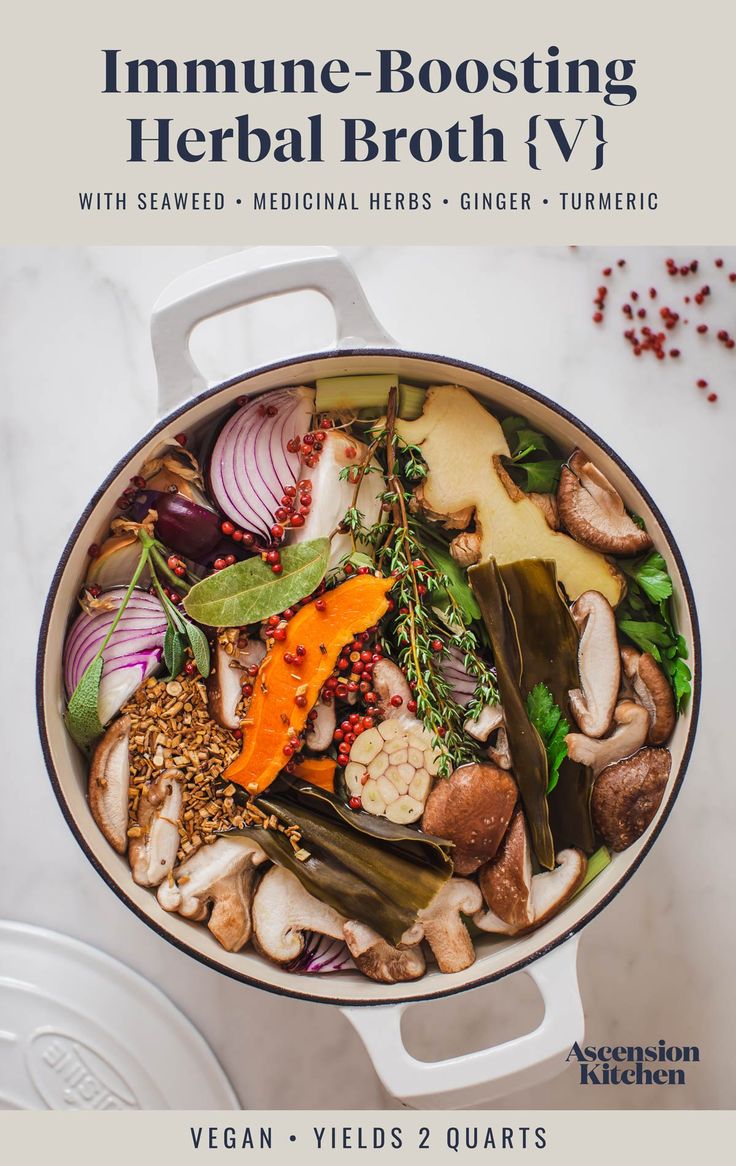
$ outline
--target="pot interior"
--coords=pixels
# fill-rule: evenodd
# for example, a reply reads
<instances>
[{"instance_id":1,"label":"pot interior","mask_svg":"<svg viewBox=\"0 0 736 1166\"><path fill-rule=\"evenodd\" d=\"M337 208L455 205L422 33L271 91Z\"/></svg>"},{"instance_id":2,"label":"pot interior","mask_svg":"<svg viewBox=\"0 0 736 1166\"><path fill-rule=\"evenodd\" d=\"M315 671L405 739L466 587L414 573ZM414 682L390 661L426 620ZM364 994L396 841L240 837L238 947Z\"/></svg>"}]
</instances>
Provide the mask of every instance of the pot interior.
<instances>
[{"instance_id":1,"label":"pot interior","mask_svg":"<svg viewBox=\"0 0 736 1166\"><path fill-rule=\"evenodd\" d=\"M71 537L54 580L47 605L39 658L39 713L44 749L51 779L64 814L91 861L119 896L147 923L182 949L222 972L259 986L299 997L341 1004L385 1003L435 997L500 977L526 964L579 929L600 910L635 869L650 846L668 814L683 775L695 728L700 684L697 627L690 588L680 556L661 515L614 454L595 435L545 397L485 371L444 358L392 351L319 354L261 369L207 392L159 424L115 469L96 494ZM459 974L443 975L431 966L422 980L411 984L379 985L355 973L297 975L280 970L248 948L238 953L224 952L205 926L162 911L153 893L134 884L126 859L114 852L95 825L86 801L86 764L64 729L61 654L67 622L86 571L88 546L104 537L118 495L165 437L202 428L239 396L313 381L316 377L378 372L397 373L404 379L427 384L460 384L501 410L524 415L568 452L578 445L610 479L630 509L642 516L672 575L679 627L688 645L694 680L693 696L670 741L672 768L668 786L654 821L642 837L626 851L615 855L611 864L555 917L531 935L514 939L486 937L476 942L477 963Z\"/></svg>"}]
</instances>

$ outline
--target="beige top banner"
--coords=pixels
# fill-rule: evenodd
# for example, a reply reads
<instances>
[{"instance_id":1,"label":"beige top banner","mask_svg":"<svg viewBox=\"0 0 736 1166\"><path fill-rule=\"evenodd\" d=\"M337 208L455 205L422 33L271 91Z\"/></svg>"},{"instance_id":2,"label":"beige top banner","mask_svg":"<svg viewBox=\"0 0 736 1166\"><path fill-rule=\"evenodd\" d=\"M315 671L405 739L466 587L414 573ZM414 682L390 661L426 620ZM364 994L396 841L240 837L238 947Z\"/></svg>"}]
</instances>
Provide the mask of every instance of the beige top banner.
<instances>
[{"instance_id":1,"label":"beige top banner","mask_svg":"<svg viewBox=\"0 0 736 1166\"><path fill-rule=\"evenodd\" d=\"M733 242L732 80L733 10L718 0L652 6L626 0L604 7L583 1L501 3L375 0L365 7L334 0L259 6L227 0L131 0L120 8L84 0L54 6L34 2L16 8L2 58L4 178L0 191L3 242L309 242L326 237L341 242Z\"/></svg>"}]
</instances>

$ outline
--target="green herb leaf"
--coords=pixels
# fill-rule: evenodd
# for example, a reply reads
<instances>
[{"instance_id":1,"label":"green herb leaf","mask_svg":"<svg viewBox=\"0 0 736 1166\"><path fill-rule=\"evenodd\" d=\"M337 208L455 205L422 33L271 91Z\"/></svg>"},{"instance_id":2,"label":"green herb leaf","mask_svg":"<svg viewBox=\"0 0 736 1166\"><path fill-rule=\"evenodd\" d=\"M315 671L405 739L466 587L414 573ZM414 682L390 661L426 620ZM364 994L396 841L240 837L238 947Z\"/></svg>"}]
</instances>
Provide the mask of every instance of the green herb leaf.
<instances>
[{"instance_id":1,"label":"green herb leaf","mask_svg":"<svg viewBox=\"0 0 736 1166\"><path fill-rule=\"evenodd\" d=\"M202 677L206 679L209 675L210 669L210 650L207 638L200 628L189 621L185 621L185 632L192 650L195 662Z\"/></svg>"},{"instance_id":2,"label":"green herb leaf","mask_svg":"<svg viewBox=\"0 0 736 1166\"><path fill-rule=\"evenodd\" d=\"M169 623L164 637L163 654L166 667L168 671L167 679L173 679L180 674L184 666L185 660L185 645L182 635L173 625Z\"/></svg>"},{"instance_id":3,"label":"green herb leaf","mask_svg":"<svg viewBox=\"0 0 736 1166\"><path fill-rule=\"evenodd\" d=\"M647 555L631 561L621 560L620 565L627 576L634 579L645 593L653 602L658 603L669 598L672 594L673 588L671 579L668 573L664 559L659 552L655 551Z\"/></svg>"},{"instance_id":4,"label":"green herb leaf","mask_svg":"<svg viewBox=\"0 0 736 1166\"><path fill-rule=\"evenodd\" d=\"M531 721L543 741L548 757L549 776L547 793L551 792L558 783L560 766L568 753L565 739L571 728L545 684L539 682L531 691L527 698L527 709Z\"/></svg>"},{"instance_id":5,"label":"green herb leaf","mask_svg":"<svg viewBox=\"0 0 736 1166\"><path fill-rule=\"evenodd\" d=\"M291 606L311 593L324 578L329 558L330 544L328 538L320 538L284 548L281 552L282 575L275 575L259 555L233 565L195 584L184 600L184 606L189 616L198 623L218 627L235 627L258 622Z\"/></svg>"},{"instance_id":6,"label":"green herb leaf","mask_svg":"<svg viewBox=\"0 0 736 1166\"><path fill-rule=\"evenodd\" d=\"M506 459L502 459L505 468L517 485L526 492L551 493L556 492L559 481L562 464L560 460L540 460L521 463L511 463Z\"/></svg>"},{"instance_id":7,"label":"green herb leaf","mask_svg":"<svg viewBox=\"0 0 736 1166\"><path fill-rule=\"evenodd\" d=\"M99 656L92 661L83 674L69 701L65 717L65 723L70 734L80 748L87 749L105 730L100 721L98 709L99 688L104 664L102 657Z\"/></svg>"},{"instance_id":8,"label":"green herb leaf","mask_svg":"<svg viewBox=\"0 0 736 1166\"><path fill-rule=\"evenodd\" d=\"M618 622L619 629L627 636L644 652L649 652L659 658L658 647L668 647L672 641L667 629L662 624L649 621L639 621L623 619Z\"/></svg>"},{"instance_id":9,"label":"green herb leaf","mask_svg":"<svg viewBox=\"0 0 736 1166\"><path fill-rule=\"evenodd\" d=\"M525 492L550 493L557 489L563 460L550 438L532 428L524 417L514 416L504 419L501 423L512 456L502 458L503 465L512 480Z\"/></svg>"}]
</instances>

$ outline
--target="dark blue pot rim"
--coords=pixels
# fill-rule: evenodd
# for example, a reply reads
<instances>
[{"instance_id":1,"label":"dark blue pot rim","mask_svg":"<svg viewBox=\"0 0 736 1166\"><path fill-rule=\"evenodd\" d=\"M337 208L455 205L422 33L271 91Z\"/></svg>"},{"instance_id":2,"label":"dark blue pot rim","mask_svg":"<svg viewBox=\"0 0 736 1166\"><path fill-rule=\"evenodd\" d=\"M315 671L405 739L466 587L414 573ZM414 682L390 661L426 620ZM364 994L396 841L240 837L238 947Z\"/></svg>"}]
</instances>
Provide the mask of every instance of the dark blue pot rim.
<instances>
[{"instance_id":1,"label":"dark blue pot rim","mask_svg":"<svg viewBox=\"0 0 736 1166\"><path fill-rule=\"evenodd\" d=\"M442 998L488 984L519 971L569 940L600 914L637 871L663 829L681 787L691 756L698 722L701 694L701 642L694 595L682 555L666 520L646 488L616 452L587 425L562 406L523 383L473 363L440 355L400 349L363 348L330 350L296 356L262 366L210 387L163 418L116 464L94 494L71 533L52 579L42 618L36 664L37 717L42 749L50 781L64 818L90 863L122 902L163 939L216 972L243 983L276 994L340 1007L383 1006L392 1003L413 1003ZM151 439L199 404L236 385L243 384L263 374L322 359L358 356L413 359L428 363L435 362L494 379L545 406L578 429L612 459L646 501L661 528L678 569L692 628L692 658L693 686L688 734L677 776L659 820L641 851L609 892L565 933L500 971L479 977L468 984L441 988L430 994L412 995L411 990L394 1001L357 999L345 996L330 1001L302 989L275 986L222 965L177 938L151 918L127 895L90 850L69 808L55 770L46 725L43 686L44 664L51 613L69 557L82 529L112 481ZM309 981L307 975L293 977L301 985Z\"/></svg>"}]
</instances>

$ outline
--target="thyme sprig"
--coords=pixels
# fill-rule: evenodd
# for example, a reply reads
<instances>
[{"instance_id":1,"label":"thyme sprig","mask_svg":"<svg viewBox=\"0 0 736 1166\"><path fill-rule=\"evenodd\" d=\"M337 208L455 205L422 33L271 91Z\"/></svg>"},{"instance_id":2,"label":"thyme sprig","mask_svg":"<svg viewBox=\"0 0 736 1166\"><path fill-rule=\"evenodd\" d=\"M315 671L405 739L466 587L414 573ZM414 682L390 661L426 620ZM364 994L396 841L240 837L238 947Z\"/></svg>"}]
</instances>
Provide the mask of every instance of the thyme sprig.
<instances>
[{"instance_id":1,"label":"thyme sprig","mask_svg":"<svg viewBox=\"0 0 736 1166\"><path fill-rule=\"evenodd\" d=\"M348 467L343 476L356 483L350 506L341 524L341 530L350 531L354 557L359 544L372 548L378 570L397 579L392 594L394 613L383 635L383 649L398 663L411 686L417 713L440 753L440 774L447 777L456 764L477 759L478 747L462 730L466 718L478 716L483 705L499 701L493 671L480 654L478 640L453 592L452 581L433 561L431 548L410 508L413 495L407 484L416 484L426 476L427 468L419 448L405 441L395 430L397 395L395 388L390 391L384 429L376 432L359 467ZM381 519L367 528L358 505L360 488L367 473L376 469L370 463L379 456L385 464L386 489L381 496ZM441 665L450 644L461 652L466 669L477 681L472 704L465 710L456 700Z\"/></svg>"}]
</instances>

